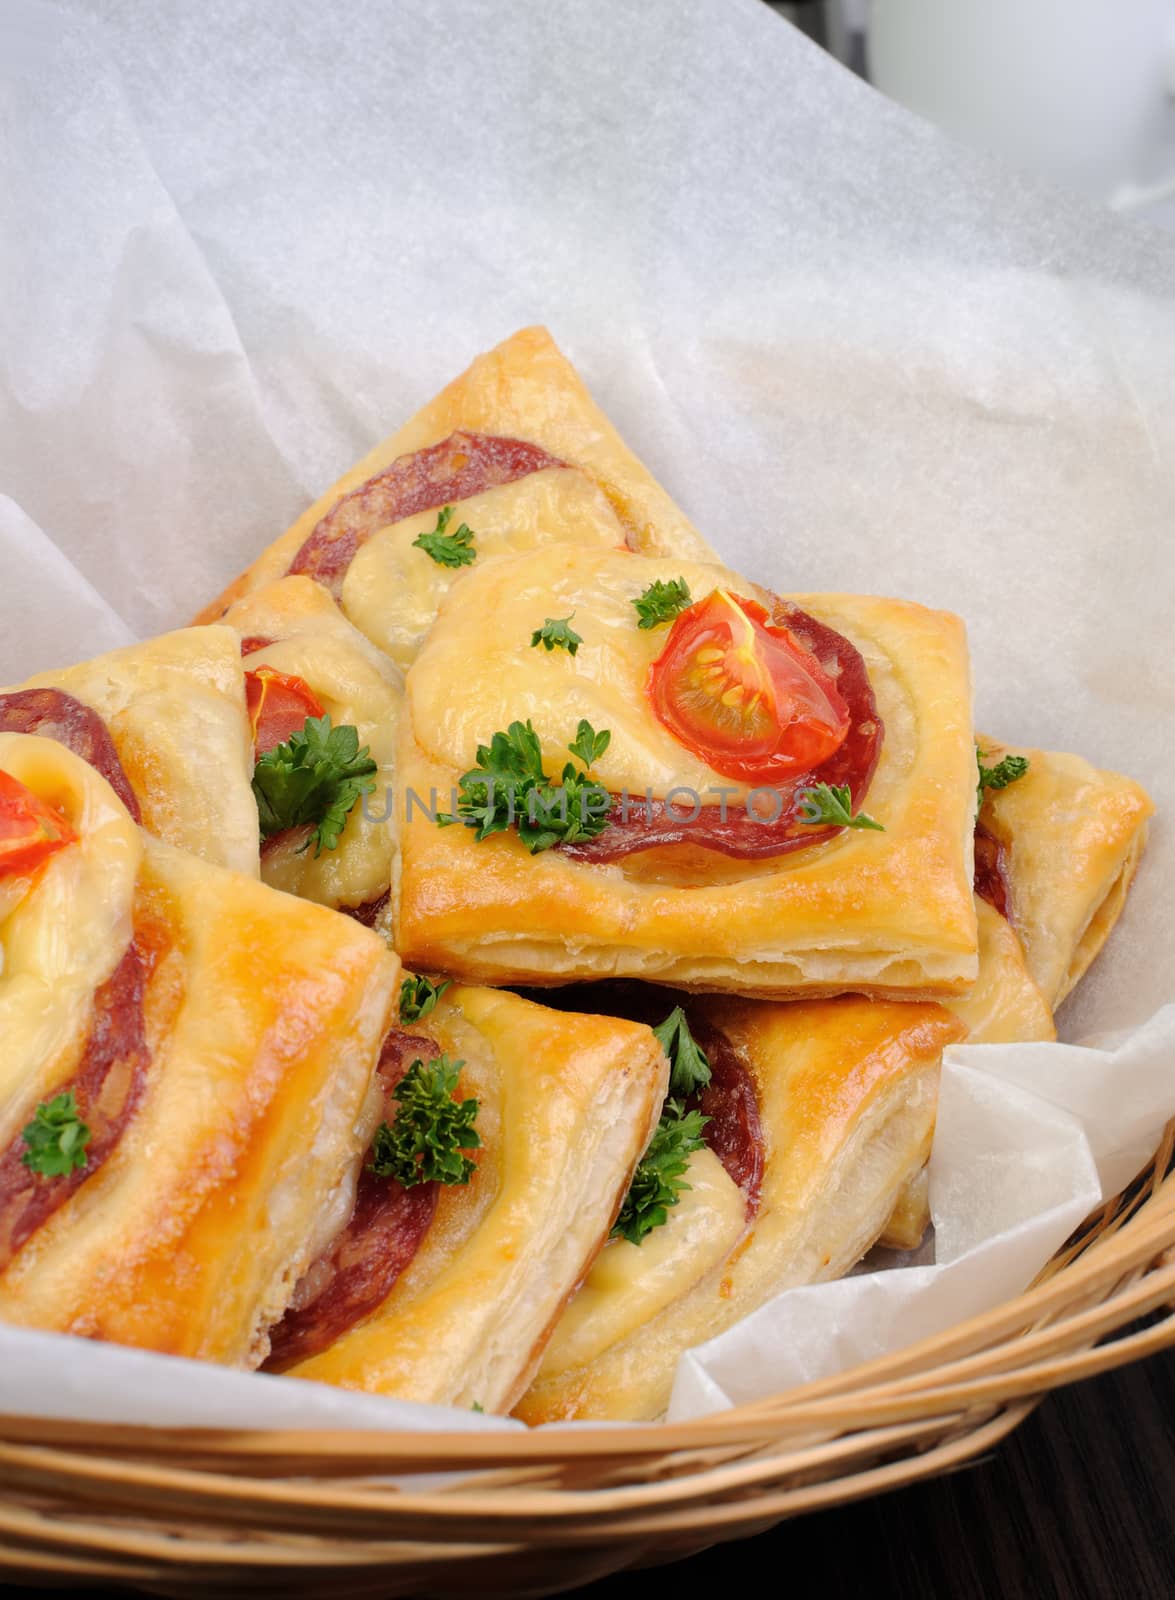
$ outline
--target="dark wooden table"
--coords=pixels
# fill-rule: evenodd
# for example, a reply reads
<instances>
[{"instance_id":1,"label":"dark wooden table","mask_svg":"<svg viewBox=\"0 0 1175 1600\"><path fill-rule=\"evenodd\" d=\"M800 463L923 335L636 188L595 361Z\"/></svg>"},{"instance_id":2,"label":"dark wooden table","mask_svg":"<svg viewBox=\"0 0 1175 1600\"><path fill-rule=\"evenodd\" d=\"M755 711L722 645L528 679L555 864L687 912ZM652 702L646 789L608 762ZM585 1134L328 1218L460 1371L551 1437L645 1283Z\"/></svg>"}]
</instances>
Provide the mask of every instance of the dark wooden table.
<instances>
[{"instance_id":1,"label":"dark wooden table","mask_svg":"<svg viewBox=\"0 0 1175 1600\"><path fill-rule=\"evenodd\" d=\"M1126 1600L1171 1600L1175 1593L1175 1356L1174 1352L1051 1396L995 1454L969 1469L883 1497L789 1522L756 1540L715 1548L675 1568L615 1577L576 1592L587 1600L730 1594L774 1596L816 1593L823 1600Z\"/></svg>"},{"instance_id":2,"label":"dark wooden table","mask_svg":"<svg viewBox=\"0 0 1175 1600\"><path fill-rule=\"evenodd\" d=\"M669 1572L618 1577L576 1592L587 1600L612 1600L653 1594L765 1596L815 1594L826 1600L1116 1600L1171 1600L1175 1593L1175 1356L1175 1351L1050 1396L994 1455L967 1469L896 1493L792 1521L747 1543L719 1547L685 1563L675 1588Z\"/></svg>"}]
</instances>

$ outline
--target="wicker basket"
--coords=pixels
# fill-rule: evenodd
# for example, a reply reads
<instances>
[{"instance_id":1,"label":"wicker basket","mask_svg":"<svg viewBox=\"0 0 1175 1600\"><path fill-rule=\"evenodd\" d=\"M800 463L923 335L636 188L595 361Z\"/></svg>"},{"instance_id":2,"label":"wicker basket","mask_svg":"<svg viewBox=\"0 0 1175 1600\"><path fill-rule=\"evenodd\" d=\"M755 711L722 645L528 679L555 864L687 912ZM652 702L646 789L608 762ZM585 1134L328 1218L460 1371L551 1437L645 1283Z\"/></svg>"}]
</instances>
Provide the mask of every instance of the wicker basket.
<instances>
[{"instance_id":1,"label":"wicker basket","mask_svg":"<svg viewBox=\"0 0 1175 1600\"><path fill-rule=\"evenodd\" d=\"M1175 1181L1172 1124L1148 1169L1123 1195L1087 1221L1023 1296L934 1338L830 1379L688 1424L509 1434L182 1431L0 1418L0 1574L53 1583L103 1579L177 1597L246 1592L329 1597L462 1594L543 1595L629 1567L667 1562L721 1541L755 1534L790 1516L881 1492L958 1466L999 1442L1053 1387L1076 1381L1175 1344ZM431 1471L462 1474L432 1490L392 1488L382 1478Z\"/></svg>"}]
</instances>

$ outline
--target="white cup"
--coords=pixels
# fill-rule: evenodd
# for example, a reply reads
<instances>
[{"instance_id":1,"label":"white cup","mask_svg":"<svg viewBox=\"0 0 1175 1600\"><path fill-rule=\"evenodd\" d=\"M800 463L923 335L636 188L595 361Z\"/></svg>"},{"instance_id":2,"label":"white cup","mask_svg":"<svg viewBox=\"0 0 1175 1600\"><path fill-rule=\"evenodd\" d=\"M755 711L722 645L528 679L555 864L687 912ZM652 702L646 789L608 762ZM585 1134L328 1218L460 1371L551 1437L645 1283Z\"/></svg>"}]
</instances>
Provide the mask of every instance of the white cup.
<instances>
[{"instance_id":1,"label":"white cup","mask_svg":"<svg viewBox=\"0 0 1175 1600\"><path fill-rule=\"evenodd\" d=\"M877 88L965 141L1103 199L1134 177L1147 139L1160 129L1167 111L1175 30L1175 0L872 0L869 39L870 75Z\"/></svg>"}]
</instances>

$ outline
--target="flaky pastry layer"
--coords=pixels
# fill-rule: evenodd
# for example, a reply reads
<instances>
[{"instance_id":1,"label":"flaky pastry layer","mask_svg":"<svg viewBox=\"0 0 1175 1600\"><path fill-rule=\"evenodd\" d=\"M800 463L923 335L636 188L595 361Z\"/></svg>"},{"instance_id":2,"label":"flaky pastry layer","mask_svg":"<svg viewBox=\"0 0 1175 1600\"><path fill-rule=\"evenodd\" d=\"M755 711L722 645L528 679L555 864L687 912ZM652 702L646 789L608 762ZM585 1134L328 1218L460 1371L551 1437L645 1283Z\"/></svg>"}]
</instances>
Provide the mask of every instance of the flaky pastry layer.
<instances>
[{"instance_id":1,"label":"flaky pastry layer","mask_svg":"<svg viewBox=\"0 0 1175 1600\"><path fill-rule=\"evenodd\" d=\"M258 828L256 804L250 786L253 768L238 640L228 628L212 627L182 629L71 666L42 673L13 688L59 688L94 710L104 720L141 809L143 825L160 839L218 865L257 875Z\"/></svg>"},{"instance_id":2,"label":"flaky pastry layer","mask_svg":"<svg viewBox=\"0 0 1175 1600\"><path fill-rule=\"evenodd\" d=\"M614 510L632 547L650 553L676 553L706 560L710 548L626 445L590 396L578 374L543 327L523 329L477 359L401 429L378 445L322 496L195 620L216 621L234 599L286 574L299 549L323 517L346 495L364 484L398 458L431 446L462 430L528 441L582 472L598 486Z\"/></svg>"},{"instance_id":3,"label":"flaky pastry layer","mask_svg":"<svg viewBox=\"0 0 1175 1600\"><path fill-rule=\"evenodd\" d=\"M1028 757L1028 772L1002 790L986 790L979 820L1003 845L1012 924L1024 946L1028 969L1048 1003L1055 1011L1096 958L1121 914L1144 847L1153 803L1140 785L1125 776L1098 769L1080 756L1004 745L980 736L986 764L992 765L1009 753Z\"/></svg>"},{"instance_id":4,"label":"flaky pastry layer","mask_svg":"<svg viewBox=\"0 0 1175 1600\"><path fill-rule=\"evenodd\" d=\"M592 597L684 571L698 597L726 577L725 569L561 546L522 562L500 559L473 573L446 604L409 676L397 765L402 849L394 938L407 963L481 982L541 984L625 975L697 989L749 991L781 998L856 992L913 998L963 994L977 976L977 933L971 883L975 780L966 643L959 619L904 602L846 595L798 596L801 607L851 639L865 659L886 731L881 758L864 803L886 831L854 830L773 861L739 862L713 855L675 879L671 870L646 872L640 852L608 865L579 863L555 849L532 857L513 830L478 842L468 827L436 825L426 808L443 812L477 745L510 720L502 683L512 684L514 717L533 717L549 771L582 716L606 729L614 711L619 735L591 772L607 788L630 785L647 747L654 785L724 783L656 727L643 690L649 644L631 618L600 621ZM571 589L580 600L575 624L585 641L575 657L533 662L529 696L510 677L501 619L524 601L537 618Z\"/></svg>"},{"instance_id":5,"label":"flaky pastry layer","mask_svg":"<svg viewBox=\"0 0 1175 1600\"><path fill-rule=\"evenodd\" d=\"M269 639L273 642L246 655L243 666L253 672L265 667L302 679L314 693L334 726L351 725L377 765L372 792L353 807L335 848L315 854L299 832L267 841L261 856L261 877L271 886L335 908L370 905L388 892L395 839L392 799L395 748L403 691L402 674L346 620L325 589L305 576L291 576L250 593L227 610L224 621L243 640Z\"/></svg>"},{"instance_id":6,"label":"flaky pastry layer","mask_svg":"<svg viewBox=\"0 0 1175 1600\"><path fill-rule=\"evenodd\" d=\"M940 1006L869 1002L858 998L780 1005L731 999L696 1002L698 1012L725 1033L756 1086L765 1153L760 1210L698 1278L693 1261L705 1242L680 1254L682 1294L667 1296L660 1272L652 1272L646 1294L638 1247L623 1240L611 1242L588 1281L587 1292L615 1272L609 1255L629 1253L638 1264L630 1275L616 1272L622 1304L610 1305L606 1294L590 1306L592 1323L571 1340L557 1332L548 1358L514 1413L530 1423L568 1419L653 1419L665 1412L679 1355L728 1329L783 1289L842 1276L878 1238L907 1179L920 1171L931 1147L941 1051L965 1032ZM688 1194L645 1243L691 1222Z\"/></svg>"},{"instance_id":7,"label":"flaky pastry layer","mask_svg":"<svg viewBox=\"0 0 1175 1600\"><path fill-rule=\"evenodd\" d=\"M422 1245L381 1306L321 1353L288 1369L288 1374L414 1400L507 1411L528 1384L552 1326L607 1237L633 1171L658 1121L669 1067L650 1029L616 1019L560 1013L507 993L461 986L449 990L421 1026L452 1058L465 1061L459 1093L479 1100L477 1170L467 1186L446 1187Z\"/></svg>"},{"instance_id":8,"label":"flaky pastry layer","mask_svg":"<svg viewBox=\"0 0 1175 1600\"><path fill-rule=\"evenodd\" d=\"M0 1318L16 1323L241 1366L256 1366L267 1352L266 1330L280 1317L318 1241L320 1219L361 1153L357 1121L396 991L400 965L379 937L345 918L168 847L135 828L105 780L62 746L37 736L0 735L0 764L55 804L63 804L81 840L58 853L0 924L0 1011L8 1039L20 1044L20 1081L9 1081L4 1136L10 1143L36 1108L70 1080L89 1030L92 992L119 964L133 935L146 967L143 1015L149 1057L140 1101L112 1152L17 1249L0 1275ZM66 1012L70 1037L47 1040L37 1031L46 986L85 981L84 1002ZM100 834L107 871L86 862L88 833Z\"/></svg>"}]
</instances>

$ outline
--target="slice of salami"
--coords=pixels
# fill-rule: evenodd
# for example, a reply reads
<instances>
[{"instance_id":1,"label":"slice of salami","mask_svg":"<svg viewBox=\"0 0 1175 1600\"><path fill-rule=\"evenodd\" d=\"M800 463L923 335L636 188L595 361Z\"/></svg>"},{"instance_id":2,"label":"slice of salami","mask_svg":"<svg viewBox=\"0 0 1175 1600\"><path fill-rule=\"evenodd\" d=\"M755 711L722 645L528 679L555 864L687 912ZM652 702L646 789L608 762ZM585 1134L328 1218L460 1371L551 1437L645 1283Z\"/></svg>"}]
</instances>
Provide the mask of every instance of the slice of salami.
<instances>
[{"instance_id":1,"label":"slice of salami","mask_svg":"<svg viewBox=\"0 0 1175 1600\"><path fill-rule=\"evenodd\" d=\"M375 899L353 906L340 906L338 911L368 928L375 928L390 899L390 890L385 890Z\"/></svg>"},{"instance_id":2,"label":"slice of salami","mask_svg":"<svg viewBox=\"0 0 1175 1600\"><path fill-rule=\"evenodd\" d=\"M133 941L110 978L95 991L92 1017L76 1073L55 1094L73 1090L80 1118L90 1129L86 1166L66 1175L47 1177L34 1172L22 1160L29 1146L19 1135L0 1156L0 1271L22 1246L114 1152L142 1097L150 1057L145 1035L143 1002L148 968L137 941Z\"/></svg>"},{"instance_id":3,"label":"slice of salami","mask_svg":"<svg viewBox=\"0 0 1175 1600\"><path fill-rule=\"evenodd\" d=\"M267 648L276 642L272 637L258 635L252 635L241 638L240 652L243 657Z\"/></svg>"},{"instance_id":4,"label":"slice of salami","mask_svg":"<svg viewBox=\"0 0 1175 1600\"><path fill-rule=\"evenodd\" d=\"M604 831L593 838L554 847L576 860L601 864L659 846L687 844L738 859L763 859L801 850L835 836L842 829L803 823L800 814L800 791L817 783L849 787L854 814L860 808L879 761L884 731L864 659L849 640L785 600L769 596L774 621L789 630L834 679L851 715L850 728L843 742L829 759L808 773L758 792L759 815L742 803L693 806L635 797L617 798Z\"/></svg>"},{"instance_id":5,"label":"slice of salami","mask_svg":"<svg viewBox=\"0 0 1175 1600\"><path fill-rule=\"evenodd\" d=\"M394 1179L377 1175L365 1163L357 1183L354 1209L348 1224L310 1270L305 1281L313 1287L311 1297L291 1307L271 1332L271 1351L265 1369L279 1372L326 1349L360 1320L377 1309L412 1260L436 1212L440 1185L425 1182L406 1189ZM385 1118L393 1119L396 1103L391 1093L415 1060L431 1061L440 1053L437 1043L427 1036L391 1030L384 1041L377 1070L385 1095Z\"/></svg>"},{"instance_id":6,"label":"slice of salami","mask_svg":"<svg viewBox=\"0 0 1175 1600\"><path fill-rule=\"evenodd\" d=\"M983 826L977 823L975 829L974 892L995 908L1005 919L1010 921L1010 901L1005 849L1002 843Z\"/></svg>"},{"instance_id":7,"label":"slice of salami","mask_svg":"<svg viewBox=\"0 0 1175 1600\"><path fill-rule=\"evenodd\" d=\"M716 1027L691 1020L691 1030L706 1054L711 1068L711 1082L693 1098L690 1104L710 1119L703 1134L706 1144L716 1155L731 1178L743 1191L746 1197L748 1220L758 1212L764 1163L764 1147L755 1084L728 1037Z\"/></svg>"},{"instance_id":8,"label":"slice of salami","mask_svg":"<svg viewBox=\"0 0 1175 1600\"><path fill-rule=\"evenodd\" d=\"M597 982L568 985L560 988L522 990L523 997L554 1009L625 1018L652 1027L662 1022L676 1004L684 1007L693 1037L706 1053L711 1069L711 1083L688 1101L688 1109L698 1109L710 1119L702 1136L731 1178L746 1194L748 1219L758 1211L765 1156L757 1093L753 1078L726 1033L700 1018L687 995L632 979L607 979Z\"/></svg>"},{"instance_id":9,"label":"slice of salami","mask_svg":"<svg viewBox=\"0 0 1175 1600\"><path fill-rule=\"evenodd\" d=\"M0 694L0 732L35 734L57 740L87 762L107 780L137 824L141 821L141 811L106 724L96 712L66 692L53 688L36 688Z\"/></svg>"},{"instance_id":10,"label":"slice of salami","mask_svg":"<svg viewBox=\"0 0 1175 1600\"><path fill-rule=\"evenodd\" d=\"M293 559L288 572L310 576L338 595L346 572L357 550L379 529L411 515L443 507L548 468L566 465L537 446L517 439L459 431L437 444L398 458L382 471L342 498L316 525Z\"/></svg>"}]
</instances>

